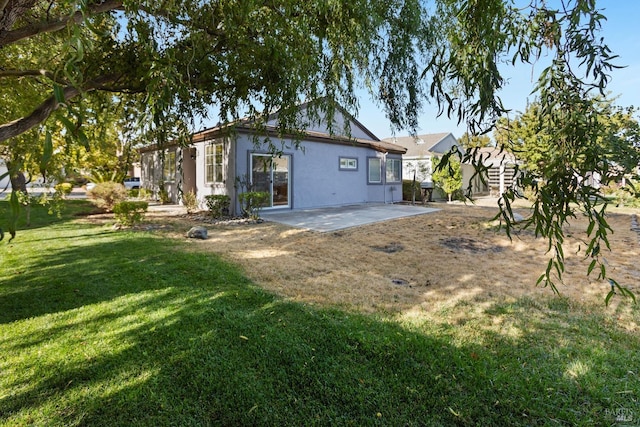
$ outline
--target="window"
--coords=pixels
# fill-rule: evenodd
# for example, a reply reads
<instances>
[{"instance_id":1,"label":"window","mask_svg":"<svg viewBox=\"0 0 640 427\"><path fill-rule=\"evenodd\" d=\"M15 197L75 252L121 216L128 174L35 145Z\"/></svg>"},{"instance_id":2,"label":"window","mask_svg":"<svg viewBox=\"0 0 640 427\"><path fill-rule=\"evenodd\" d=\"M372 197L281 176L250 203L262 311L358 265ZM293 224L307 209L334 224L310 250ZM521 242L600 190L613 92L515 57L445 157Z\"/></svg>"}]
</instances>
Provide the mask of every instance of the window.
<instances>
[{"instance_id":1,"label":"window","mask_svg":"<svg viewBox=\"0 0 640 427\"><path fill-rule=\"evenodd\" d=\"M176 151L171 151L166 153L165 152L165 156L163 166L163 181L167 182L168 181L175 181L176 175Z\"/></svg>"},{"instance_id":2,"label":"window","mask_svg":"<svg viewBox=\"0 0 640 427\"><path fill-rule=\"evenodd\" d=\"M381 159L377 158L368 158L368 183L382 183L381 164Z\"/></svg>"},{"instance_id":3,"label":"window","mask_svg":"<svg viewBox=\"0 0 640 427\"><path fill-rule=\"evenodd\" d=\"M387 159L386 164L386 182L401 182L401 168L402 167L400 159Z\"/></svg>"},{"instance_id":4,"label":"window","mask_svg":"<svg viewBox=\"0 0 640 427\"><path fill-rule=\"evenodd\" d=\"M339 162L339 169L342 170L349 170L354 171L358 169L358 159L354 158L340 157Z\"/></svg>"},{"instance_id":5,"label":"window","mask_svg":"<svg viewBox=\"0 0 640 427\"><path fill-rule=\"evenodd\" d=\"M206 172L206 183L223 183L223 143L216 143L214 144L208 144L205 150Z\"/></svg>"}]
</instances>

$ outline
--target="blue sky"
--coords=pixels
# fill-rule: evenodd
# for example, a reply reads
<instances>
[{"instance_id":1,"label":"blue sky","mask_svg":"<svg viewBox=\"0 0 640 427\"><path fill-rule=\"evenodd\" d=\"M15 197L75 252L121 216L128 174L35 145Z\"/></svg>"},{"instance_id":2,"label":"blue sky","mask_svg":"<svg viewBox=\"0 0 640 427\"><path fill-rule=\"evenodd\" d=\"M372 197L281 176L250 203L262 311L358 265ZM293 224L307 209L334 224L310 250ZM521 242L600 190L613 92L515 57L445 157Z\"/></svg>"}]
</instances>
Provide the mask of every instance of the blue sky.
<instances>
[{"instance_id":1,"label":"blue sky","mask_svg":"<svg viewBox=\"0 0 640 427\"><path fill-rule=\"evenodd\" d=\"M607 88L613 98L617 96L616 105L640 107L640 20L640 0L599 0L597 6L607 18L600 33L613 53L620 57L613 63L626 67L611 72L612 79ZM542 65L534 66L527 65L503 70L509 82L502 94L502 100L507 108L517 111L523 111L527 102L527 98L533 87L533 81L544 67ZM370 101L364 92L360 100L361 106L357 119L378 137L383 138L391 136L390 124L380 108ZM443 117L436 118L437 110L435 106L426 105L421 117L418 132L422 134L431 133L450 132L459 138L466 130L464 126L458 126L456 122Z\"/></svg>"}]
</instances>

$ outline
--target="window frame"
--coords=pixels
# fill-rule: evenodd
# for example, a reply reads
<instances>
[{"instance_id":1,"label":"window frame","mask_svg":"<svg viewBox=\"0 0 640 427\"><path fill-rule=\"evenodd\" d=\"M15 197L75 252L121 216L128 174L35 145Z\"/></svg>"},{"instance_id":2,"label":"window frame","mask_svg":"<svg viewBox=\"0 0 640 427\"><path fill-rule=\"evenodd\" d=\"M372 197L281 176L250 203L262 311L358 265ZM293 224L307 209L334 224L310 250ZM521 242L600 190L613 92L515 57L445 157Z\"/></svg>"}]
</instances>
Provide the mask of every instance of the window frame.
<instances>
[{"instance_id":1,"label":"window frame","mask_svg":"<svg viewBox=\"0 0 640 427\"><path fill-rule=\"evenodd\" d=\"M398 183L402 181L402 160L395 158L387 158L385 166L385 179L387 183ZM392 176L392 179L389 178L391 173L393 175L397 171L395 170L393 170L393 166L390 170L390 166L395 164L397 164L397 170L398 174L396 179Z\"/></svg>"},{"instance_id":2,"label":"window frame","mask_svg":"<svg viewBox=\"0 0 640 427\"><path fill-rule=\"evenodd\" d=\"M339 170L344 171L357 171L358 169L358 158L356 157L341 157L343 156L339 157Z\"/></svg>"},{"instance_id":3,"label":"window frame","mask_svg":"<svg viewBox=\"0 0 640 427\"><path fill-rule=\"evenodd\" d=\"M382 163L382 159L378 157L367 157L367 180L368 184L383 184ZM378 177L379 175L379 180L372 180L371 171L377 169ZM372 167L372 161L377 161L378 163L377 167Z\"/></svg>"},{"instance_id":4,"label":"window frame","mask_svg":"<svg viewBox=\"0 0 640 427\"><path fill-rule=\"evenodd\" d=\"M213 184L221 184L225 182L224 177L224 143L212 141L206 144L205 149L205 183L210 185Z\"/></svg>"},{"instance_id":5,"label":"window frame","mask_svg":"<svg viewBox=\"0 0 640 427\"><path fill-rule=\"evenodd\" d=\"M168 151L164 154L164 156L162 168L162 172L163 182L175 182L176 178L176 150Z\"/></svg>"}]
</instances>

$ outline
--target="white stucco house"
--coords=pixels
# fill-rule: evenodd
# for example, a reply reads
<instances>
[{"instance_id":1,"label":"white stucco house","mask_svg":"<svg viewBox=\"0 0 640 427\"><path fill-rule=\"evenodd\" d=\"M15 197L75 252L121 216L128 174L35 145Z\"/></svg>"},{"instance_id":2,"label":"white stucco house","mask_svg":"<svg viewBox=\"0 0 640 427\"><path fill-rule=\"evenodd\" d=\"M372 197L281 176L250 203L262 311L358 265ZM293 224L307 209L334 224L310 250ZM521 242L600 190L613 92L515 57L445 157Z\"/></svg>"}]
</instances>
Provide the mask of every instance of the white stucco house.
<instances>
[{"instance_id":1,"label":"white stucco house","mask_svg":"<svg viewBox=\"0 0 640 427\"><path fill-rule=\"evenodd\" d=\"M488 168L486 180L487 184L487 190L490 195L499 196L503 194L508 188L512 186L516 176L516 166L519 162L512 153L500 149L495 147L482 147L478 149L476 156L480 161L481 164Z\"/></svg>"},{"instance_id":2,"label":"white stucco house","mask_svg":"<svg viewBox=\"0 0 640 427\"><path fill-rule=\"evenodd\" d=\"M472 196L491 195L498 196L505 192L513 183L515 176L516 166L519 162L512 153L493 147L482 147L476 151L476 160L488 169L483 179L475 174L475 168L469 163L462 163L463 189L465 193L470 186ZM404 179L413 179L414 173L417 182L432 181L432 159L441 157L455 147L462 151L461 143L450 133L436 133L413 136L386 138L385 141L395 143L407 149L406 153L402 157Z\"/></svg>"},{"instance_id":3,"label":"white stucco house","mask_svg":"<svg viewBox=\"0 0 640 427\"><path fill-rule=\"evenodd\" d=\"M382 141L342 108L338 108L331 127L321 119L308 124L297 145L293 136L277 137L277 115L269 116L264 130L282 150L280 155L273 155L248 121L242 121L203 130L192 135L191 143L186 147L176 145L159 148L155 143L141 150L141 187L157 193L162 183L172 201L180 203L180 194L192 191L202 203L206 195L226 194L232 199L231 214L237 214L240 210L238 195L244 190L238 183L243 180L250 183L253 191L264 191L271 195L266 209L302 209L364 203L392 203L402 199L402 156L407 150L396 144ZM349 129L348 136L332 134L331 130ZM300 110L303 118L307 105L301 105Z\"/></svg>"},{"instance_id":4,"label":"white stucco house","mask_svg":"<svg viewBox=\"0 0 640 427\"><path fill-rule=\"evenodd\" d=\"M434 157L438 158L449 151L454 147L459 147L460 145L456 138L450 133L436 133L413 136L408 136L385 138L384 141L399 145L407 150L402 157L402 166L404 179L413 180L415 172L415 178L417 182L432 181L432 160Z\"/></svg>"}]
</instances>

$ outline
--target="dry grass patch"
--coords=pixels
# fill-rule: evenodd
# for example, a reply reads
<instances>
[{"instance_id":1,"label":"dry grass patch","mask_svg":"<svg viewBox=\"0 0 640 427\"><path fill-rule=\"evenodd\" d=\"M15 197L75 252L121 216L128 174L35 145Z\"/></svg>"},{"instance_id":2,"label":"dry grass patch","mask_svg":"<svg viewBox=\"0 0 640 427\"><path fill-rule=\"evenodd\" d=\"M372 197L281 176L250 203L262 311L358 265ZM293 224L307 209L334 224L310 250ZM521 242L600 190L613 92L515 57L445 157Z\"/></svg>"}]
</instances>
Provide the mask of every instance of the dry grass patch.
<instances>
[{"instance_id":1,"label":"dry grass patch","mask_svg":"<svg viewBox=\"0 0 640 427\"><path fill-rule=\"evenodd\" d=\"M245 226L209 226L209 241L192 242L195 247L220 254L227 260L241 265L249 277L266 289L300 302L333 305L365 312L405 313L410 311L433 312L463 301L485 301L507 298L552 294L551 289L534 286L538 277L542 273L548 259L546 242L525 231L511 241L501 232L496 232L489 222L497 210L491 208L442 204L442 210L434 213L353 228L331 233L320 233L296 229L269 222ZM608 283L586 276L588 261L576 254L584 236L585 222L579 218L567 230L565 285L558 285L561 294L577 302L602 304L609 289ZM608 220L615 232L611 237L612 253L605 253L609 273L621 283L637 293L640 271L636 264L639 252L638 235L630 229L630 216L622 214L611 214Z\"/></svg>"}]
</instances>

